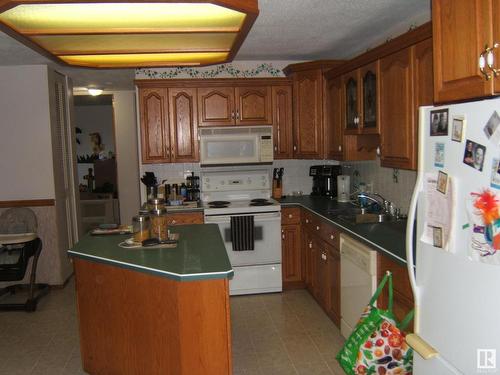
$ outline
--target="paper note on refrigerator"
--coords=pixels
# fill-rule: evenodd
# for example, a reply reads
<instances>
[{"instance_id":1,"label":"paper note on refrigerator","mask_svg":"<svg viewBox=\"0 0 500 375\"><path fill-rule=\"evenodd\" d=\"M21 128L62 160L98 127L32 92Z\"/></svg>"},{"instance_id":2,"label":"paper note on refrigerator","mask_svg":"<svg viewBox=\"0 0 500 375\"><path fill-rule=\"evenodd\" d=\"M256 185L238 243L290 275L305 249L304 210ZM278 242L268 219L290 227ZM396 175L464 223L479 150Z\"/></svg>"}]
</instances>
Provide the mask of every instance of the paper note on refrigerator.
<instances>
[{"instance_id":1,"label":"paper note on refrigerator","mask_svg":"<svg viewBox=\"0 0 500 375\"><path fill-rule=\"evenodd\" d=\"M424 184L425 201L424 230L421 239L421 241L446 250L450 249L450 239L453 217L454 219L454 186L452 177L448 177L446 191L438 190L438 173L433 172L431 173L426 173Z\"/></svg>"}]
</instances>

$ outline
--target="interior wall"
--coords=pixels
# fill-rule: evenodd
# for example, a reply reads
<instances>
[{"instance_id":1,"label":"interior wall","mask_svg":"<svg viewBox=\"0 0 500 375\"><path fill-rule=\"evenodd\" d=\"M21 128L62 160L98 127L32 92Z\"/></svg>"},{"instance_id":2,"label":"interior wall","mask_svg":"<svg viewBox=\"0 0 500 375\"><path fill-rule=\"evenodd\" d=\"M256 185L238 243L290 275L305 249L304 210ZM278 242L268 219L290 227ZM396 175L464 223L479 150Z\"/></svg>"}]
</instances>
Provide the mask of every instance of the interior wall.
<instances>
[{"instance_id":1,"label":"interior wall","mask_svg":"<svg viewBox=\"0 0 500 375\"><path fill-rule=\"evenodd\" d=\"M0 200L54 199L54 183L50 121L48 87L48 68L44 65L32 65L30 66L0 66L0 111L1 115L0 126L1 131L0 144L0 167L3 182L0 186Z\"/></svg>"},{"instance_id":2,"label":"interior wall","mask_svg":"<svg viewBox=\"0 0 500 375\"><path fill-rule=\"evenodd\" d=\"M108 93L113 94L113 102L115 129L115 141L117 165L118 189L118 194L120 206L120 218L121 224L131 224L132 217L136 215L140 207L138 146L136 106L135 91L116 91Z\"/></svg>"},{"instance_id":3,"label":"interior wall","mask_svg":"<svg viewBox=\"0 0 500 375\"><path fill-rule=\"evenodd\" d=\"M360 182L373 183L373 192L379 193L386 199L394 203L397 208L401 208L402 213L406 214L408 212L410 200L415 184L417 175L416 171L414 171L381 167L379 159L371 161L349 162L342 163L344 173L351 175L351 190ZM358 172L359 176L355 176Z\"/></svg>"}]
</instances>

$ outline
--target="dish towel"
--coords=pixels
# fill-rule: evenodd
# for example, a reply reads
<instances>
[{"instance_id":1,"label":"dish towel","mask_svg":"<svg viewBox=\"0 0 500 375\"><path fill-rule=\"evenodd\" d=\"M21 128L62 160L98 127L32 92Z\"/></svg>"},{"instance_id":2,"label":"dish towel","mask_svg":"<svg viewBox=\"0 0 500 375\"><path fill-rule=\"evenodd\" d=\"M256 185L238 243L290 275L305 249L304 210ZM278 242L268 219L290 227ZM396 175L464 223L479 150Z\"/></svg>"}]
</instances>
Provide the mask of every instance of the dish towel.
<instances>
[{"instance_id":1,"label":"dish towel","mask_svg":"<svg viewBox=\"0 0 500 375\"><path fill-rule=\"evenodd\" d=\"M245 251L254 250L254 216L231 216L231 235L232 247L233 251Z\"/></svg>"}]
</instances>

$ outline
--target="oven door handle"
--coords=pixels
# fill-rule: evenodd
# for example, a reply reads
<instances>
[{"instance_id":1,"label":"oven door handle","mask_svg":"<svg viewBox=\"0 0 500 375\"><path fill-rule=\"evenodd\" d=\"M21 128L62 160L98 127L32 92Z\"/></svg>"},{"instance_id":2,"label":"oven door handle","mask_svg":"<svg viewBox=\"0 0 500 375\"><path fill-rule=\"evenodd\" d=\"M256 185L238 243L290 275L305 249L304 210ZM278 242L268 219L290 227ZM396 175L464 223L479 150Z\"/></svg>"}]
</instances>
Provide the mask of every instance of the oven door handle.
<instances>
[{"instance_id":1,"label":"oven door handle","mask_svg":"<svg viewBox=\"0 0 500 375\"><path fill-rule=\"evenodd\" d=\"M265 222L274 221L281 221L281 215L279 211L275 213L267 213L263 214L257 213L253 215L249 214L244 214L240 215L236 214L232 215L221 215L205 216L204 220L206 224L207 223L215 223L219 224L226 223L230 223L231 216L254 216L254 222L260 222L267 221Z\"/></svg>"}]
</instances>

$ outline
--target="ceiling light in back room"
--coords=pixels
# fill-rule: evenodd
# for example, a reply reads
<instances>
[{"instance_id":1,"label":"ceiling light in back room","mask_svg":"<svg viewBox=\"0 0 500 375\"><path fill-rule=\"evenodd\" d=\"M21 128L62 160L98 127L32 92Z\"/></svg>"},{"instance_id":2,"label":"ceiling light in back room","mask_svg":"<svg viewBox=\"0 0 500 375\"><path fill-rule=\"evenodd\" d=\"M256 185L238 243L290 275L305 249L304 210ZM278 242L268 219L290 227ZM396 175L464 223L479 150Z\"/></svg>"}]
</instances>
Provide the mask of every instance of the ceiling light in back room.
<instances>
[{"instance_id":1,"label":"ceiling light in back room","mask_svg":"<svg viewBox=\"0 0 500 375\"><path fill-rule=\"evenodd\" d=\"M87 90L90 95L93 96L98 96L102 94L103 92L103 90L102 89L94 88L88 88Z\"/></svg>"},{"instance_id":2,"label":"ceiling light in back room","mask_svg":"<svg viewBox=\"0 0 500 375\"><path fill-rule=\"evenodd\" d=\"M197 66L224 63L232 60L245 38L259 13L257 0L210 0L182 3L170 1L156 2L83 2L77 1L69 3L58 0L49 0L43 3L26 0L2 0L0 4L0 29L37 51L63 64L95 68L125 68L171 66Z\"/></svg>"}]
</instances>

